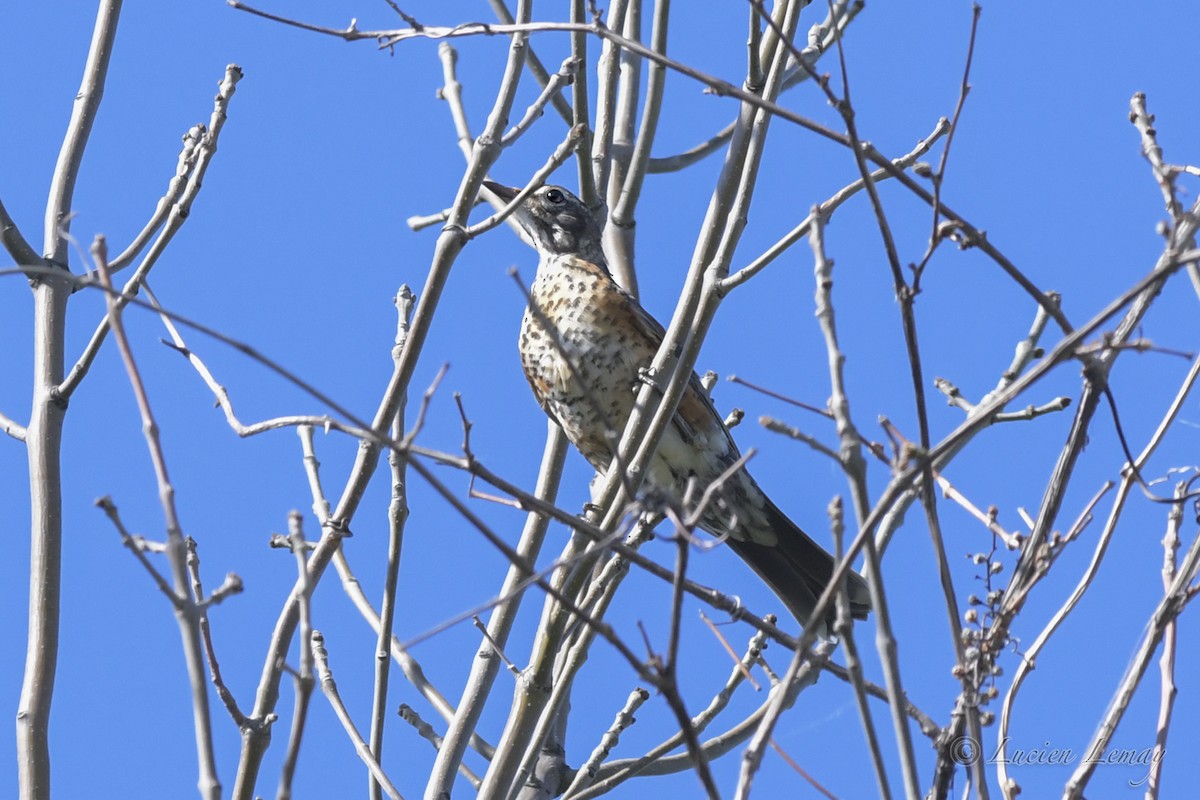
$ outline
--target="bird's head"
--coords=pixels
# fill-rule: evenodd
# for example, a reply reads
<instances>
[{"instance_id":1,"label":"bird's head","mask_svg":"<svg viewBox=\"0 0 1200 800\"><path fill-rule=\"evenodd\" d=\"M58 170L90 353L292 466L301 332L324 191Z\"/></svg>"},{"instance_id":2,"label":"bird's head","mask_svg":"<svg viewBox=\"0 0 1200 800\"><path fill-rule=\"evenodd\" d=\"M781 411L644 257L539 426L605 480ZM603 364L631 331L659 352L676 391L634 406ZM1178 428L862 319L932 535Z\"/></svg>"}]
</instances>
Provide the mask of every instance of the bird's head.
<instances>
[{"instance_id":1,"label":"bird's head","mask_svg":"<svg viewBox=\"0 0 1200 800\"><path fill-rule=\"evenodd\" d=\"M548 257L563 255L575 255L602 266L605 262L601 244L601 228L589 208L577 197L565 188L558 186L543 186L532 193L514 212L514 218L529 236L541 256ZM484 185L506 203L516 197L520 190L485 180Z\"/></svg>"}]
</instances>

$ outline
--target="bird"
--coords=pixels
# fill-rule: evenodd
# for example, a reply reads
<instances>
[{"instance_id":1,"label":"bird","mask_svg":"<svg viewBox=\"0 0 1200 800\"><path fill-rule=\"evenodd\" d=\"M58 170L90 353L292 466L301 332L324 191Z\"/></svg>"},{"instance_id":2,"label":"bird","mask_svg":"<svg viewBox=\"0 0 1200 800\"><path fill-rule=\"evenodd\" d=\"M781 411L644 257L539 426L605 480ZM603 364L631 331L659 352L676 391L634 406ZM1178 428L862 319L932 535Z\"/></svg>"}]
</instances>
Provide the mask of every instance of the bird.
<instances>
[{"instance_id":1,"label":"bird","mask_svg":"<svg viewBox=\"0 0 1200 800\"><path fill-rule=\"evenodd\" d=\"M633 411L639 387L664 338L665 330L611 275L602 247L601 224L585 203L562 186L545 185L532 192L511 213L540 256L520 329L519 350L524 373L540 406L595 469L603 474L611 463L619 434ZM809 624L817 599L832 578L835 559L778 509L743 467L727 477L701 514L698 527L726 542L760 577L802 625ZM682 498L691 480L702 490L731 469L742 458L729 430L693 372L645 477L650 486ZM871 607L867 583L856 571L847 569L846 587L852 617L865 620ZM484 185L506 204L511 204L522 190L485 180ZM827 631L834 618L833 603L823 619L813 621Z\"/></svg>"}]
</instances>

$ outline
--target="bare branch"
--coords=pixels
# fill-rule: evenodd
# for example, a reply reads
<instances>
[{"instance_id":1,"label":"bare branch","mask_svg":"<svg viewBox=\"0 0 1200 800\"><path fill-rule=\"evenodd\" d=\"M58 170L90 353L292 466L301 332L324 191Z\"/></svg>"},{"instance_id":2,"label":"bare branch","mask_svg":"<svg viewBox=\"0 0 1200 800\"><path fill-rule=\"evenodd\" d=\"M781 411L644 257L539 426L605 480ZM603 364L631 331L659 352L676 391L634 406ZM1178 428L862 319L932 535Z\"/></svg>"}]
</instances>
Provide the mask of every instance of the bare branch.
<instances>
[{"instance_id":1,"label":"bare branch","mask_svg":"<svg viewBox=\"0 0 1200 800\"><path fill-rule=\"evenodd\" d=\"M315 684L313 647L308 643L312 638L311 613L310 605L312 586L308 578L306 560L309 551L303 531L303 517L293 510L288 516L289 534L286 538L286 544L292 552L296 562L299 582L301 586L300 625L303 643L299 649L299 669L293 672L295 698L291 727L281 770L281 776L275 800L290 800L295 771L298 764L301 745L306 726L311 697Z\"/></svg>"},{"instance_id":2,"label":"bare branch","mask_svg":"<svg viewBox=\"0 0 1200 800\"><path fill-rule=\"evenodd\" d=\"M110 264L112 271L117 272L129 265L146 246L154 234L169 216L174 206L180 202L190 182L191 175L198 165L197 159L205 154L202 146L205 142L206 127L202 125L195 125L184 134L182 147L178 159L175 174L170 181L167 189L156 205L155 212L130 244Z\"/></svg>"},{"instance_id":3,"label":"bare branch","mask_svg":"<svg viewBox=\"0 0 1200 800\"><path fill-rule=\"evenodd\" d=\"M559 97L563 88L574 81L580 68L580 59L573 57L569 57L562 62L558 72L549 79L545 84L542 92L534 102L530 105L522 119L501 138L501 147L507 147L514 143L534 122L542 116L546 104Z\"/></svg>"},{"instance_id":4,"label":"bare branch","mask_svg":"<svg viewBox=\"0 0 1200 800\"><path fill-rule=\"evenodd\" d=\"M432 725L424 720L415 709L406 704L401 704L398 713L401 719L409 724L420 737L428 741L439 753L444 745L442 737L437 734ZM482 781L466 764L459 763L458 770L471 784L477 791Z\"/></svg>"},{"instance_id":5,"label":"bare branch","mask_svg":"<svg viewBox=\"0 0 1200 800\"><path fill-rule=\"evenodd\" d=\"M892 796L877 732L866 697L865 681L853 630L853 621L848 593L843 580L837 603L837 614L833 631L841 640L846 656L845 675L852 687L860 720L866 740L881 800L887 800ZM842 556L844 529L844 517L841 497L835 497L826 508L835 545L834 556L839 560ZM772 745L783 755L782 750L772 741ZM850 466L845 464L845 469L849 474ZM890 703L891 694L885 694Z\"/></svg>"},{"instance_id":6,"label":"bare branch","mask_svg":"<svg viewBox=\"0 0 1200 800\"><path fill-rule=\"evenodd\" d=\"M324 642L324 637L319 630L313 630L311 638L313 654L322 689L351 740L357 753L370 770L372 776L382 787L389 797L395 800L403 800L400 794L371 754L368 746L359 733L341 699L328 662L328 655Z\"/></svg>"},{"instance_id":7,"label":"bare branch","mask_svg":"<svg viewBox=\"0 0 1200 800\"><path fill-rule=\"evenodd\" d=\"M735 797L739 800L746 800L749 796L753 780L759 768L767 745L771 741L775 725L783 711L793 704L798 693L818 677L821 664L827 659L835 645L829 642L823 642L812 652L797 649L787 671L778 685L772 687L768 701L761 709L762 713L754 722L752 738L743 756Z\"/></svg>"},{"instance_id":8,"label":"bare branch","mask_svg":"<svg viewBox=\"0 0 1200 800\"><path fill-rule=\"evenodd\" d=\"M1151 758L1150 770L1146 782L1146 800L1157 800L1161 787L1162 769L1177 690L1174 676L1177 645L1177 623L1173 618L1166 626L1159 663L1160 669L1160 700L1154 749ZM1186 483L1181 482L1177 485L1176 496L1177 502L1171 506L1162 543L1164 552L1162 575L1164 591L1169 591L1177 572L1177 557L1180 544L1179 530L1183 520L1183 503L1180 498L1186 494Z\"/></svg>"},{"instance_id":9,"label":"bare branch","mask_svg":"<svg viewBox=\"0 0 1200 800\"><path fill-rule=\"evenodd\" d=\"M145 553L149 548L142 545L141 539L130 534L120 517L117 507L109 495L95 500L95 505L103 511L116 529L121 539L122 544L126 546L151 577L160 591L167 597L174 607L178 608L181 603L180 599L175 593L169 582L146 557ZM159 551L165 551L164 547Z\"/></svg>"},{"instance_id":10,"label":"bare branch","mask_svg":"<svg viewBox=\"0 0 1200 800\"><path fill-rule=\"evenodd\" d=\"M1150 617L1147 630L1114 695L1085 752L1091 754L1099 754L1103 752L1121 720L1169 624L1176 618L1193 595L1187 590L1200 569L1200 536L1195 536L1176 573ZM1100 759L1093 757L1082 759L1064 788L1064 798L1080 798Z\"/></svg>"},{"instance_id":11,"label":"bare branch","mask_svg":"<svg viewBox=\"0 0 1200 800\"><path fill-rule=\"evenodd\" d=\"M42 263L42 259L27 241L9 214L2 201L0 201L0 241L18 267Z\"/></svg>"},{"instance_id":12,"label":"bare branch","mask_svg":"<svg viewBox=\"0 0 1200 800\"><path fill-rule=\"evenodd\" d=\"M166 554L172 575L172 589L191 690L199 775L199 788L202 796L214 800L221 798L221 785L217 777L199 624L202 613L189 592L189 582L186 570L186 549L174 499L175 493L169 477L164 453L147 393L125 333L117 297L113 294L104 238L98 236L90 250L102 283L110 291L106 294L109 324L126 369L142 421L143 430L157 482L167 536Z\"/></svg>"},{"instance_id":13,"label":"bare branch","mask_svg":"<svg viewBox=\"0 0 1200 800\"><path fill-rule=\"evenodd\" d=\"M17 441L24 442L27 436L27 431L26 427L18 423L2 413L0 413L0 429L6 434Z\"/></svg>"},{"instance_id":14,"label":"bare branch","mask_svg":"<svg viewBox=\"0 0 1200 800\"><path fill-rule=\"evenodd\" d=\"M598 745L577 772L571 784L564 793L564 798L569 798L592 783L602 763L618 743L622 732L629 728L636 721L633 715L649 697L649 692L639 687L631 692L623 708L617 713L611 726L602 736Z\"/></svg>"},{"instance_id":15,"label":"bare branch","mask_svg":"<svg viewBox=\"0 0 1200 800\"><path fill-rule=\"evenodd\" d=\"M30 509L30 573L25 664L16 717L18 792L22 800L49 800L51 780L49 730L58 651L61 591L63 501L61 456L65 406L54 393L64 374L67 306L72 277L67 265L67 229L79 167L102 96L121 6L120 0L100 1L81 82L54 170L44 217L43 258L33 257L29 246L5 210L0 218L0 236L29 282L34 296L32 403L25 438L29 468Z\"/></svg>"},{"instance_id":16,"label":"bare branch","mask_svg":"<svg viewBox=\"0 0 1200 800\"><path fill-rule=\"evenodd\" d=\"M545 90L553 79L532 48L527 55L527 67L538 83ZM553 94L550 99L552 105L569 127L580 121L573 119L572 108L562 96L560 92ZM514 24L514 19L504 0L489 0L489 5L502 24ZM587 61L581 58L581 64ZM582 79L577 75L576 80Z\"/></svg>"},{"instance_id":17,"label":"bare branch","mask_svg":"<svg viewBox=\"0 0 1200 800\"><path fill-rule=\"evenodd\" d=\"M185 546L187 550L187 566L192 585L192 598L204 611L199 620L201 637L209 667L210 680L231 718L239 729L248 722L232 693L223 680L212 637L211 627L207 611L209 607L218 604L228 595L240 593L243 589L242 580L234 573L227 574L225 581L209 596L205 595L202 587L198 546L195 540L191 536L185 538Z\"/></svg>"},{"instance_id":18,"label":"bare branch","mask_svg":"<svg viewBox=\"0 0 1200 800\"><path fill-rule=\"evenodd\" d=\"M456 764L461 762L468 737L472 736L499 670L497 660L488 649L481 647L477 652L459 704L434 765L428 785L432 787L449 787L449 777ZM506 645L523 598L519 587L525 584L525 575L514 563L509 568L499 593L500 597L511 598L498 606L489 619L487 637L501 649ZM556 423L549 420L546 440L534 494L552 505L557 494L566 452L566 437ZM548 527L549 517L530 510L517 547L517 553L530 563L536 562Z\"/></svg>"},{"instance_id":19,"label":"bare branch","mask_svg":"<svg viewBox=\"0 0 1200 800\"><path fill-rule=\"evenodd\" d=\"M392 484L391 499L388 510L389 530L387 557L376 644L371 728L370 733L370 750L376 762L382 762L383 742L387 712L388 682L391 664L390 649L395 612L395 605L404 532L409 513L407 489L406 458L395 449L389 451ZM397 329L393 350L393 361L399 363L407 340L415 298L408 285L401 285L394 300L397 308ZM392 423L391 430L392 438L398 440L404 435L404 413L401 405ZM372 775L368 788L370 800L381 800L382 786Z\"/></svg>"},{"instance_id":20,"label":"bare branch","mask_svg":"<svg viewBox=\"0 0 1200 800\"><path fill-rule=\"evenodd\" d=\"M198 146L194 164L178 200L170 205L168 217L151 246L134 273L125 284L117 300L118 309L123 309L134 297L163 252L188 217L192 203L199 192L208 166L216 152L218 140L226 119L228 107L243 72L235 63L226 67L224 78L219 85L208 129ZM86 375L97 355L108 333L108 316L99 323L88 344L65 379L56 389L56 395L64 400L70 397Z\"/></svg>"},{"instance_id":21,"label":"bare branch","mask_svg":"<svg viewBox=\"0 0 1200 800\"><path fill-rule=\"evenodd\" d=\"M799 224L752 262L722 280L721 291L728 292L752 278L794 244L809 234L814 221L819 217L828 220L834 211L850 198L865 188L866 182L860 178L839 191L818 206ZM941 138L949 131L949 124L943 117L928 136L920 141L913 150L892 162L895 169L908 170ZM871 180L879 182L895 175L884 168L871 173Z\"/></svg>"},{"instance_id":22,"label":"bare branch","mask_svg":"<svg viewBox=\"0 0 1200 800\"><path fill-rule=\"evenodd\" d=\"M579 126L571 129L566 137L555 150L544 166L535 173L528 184L500 211L480 222L467 228L464 234L467 239L472 239L492 229L509 218L514 211L535 191L543 185L548 177L560 167L571 155L584 130Z\"/></svg>"}]
</instances>

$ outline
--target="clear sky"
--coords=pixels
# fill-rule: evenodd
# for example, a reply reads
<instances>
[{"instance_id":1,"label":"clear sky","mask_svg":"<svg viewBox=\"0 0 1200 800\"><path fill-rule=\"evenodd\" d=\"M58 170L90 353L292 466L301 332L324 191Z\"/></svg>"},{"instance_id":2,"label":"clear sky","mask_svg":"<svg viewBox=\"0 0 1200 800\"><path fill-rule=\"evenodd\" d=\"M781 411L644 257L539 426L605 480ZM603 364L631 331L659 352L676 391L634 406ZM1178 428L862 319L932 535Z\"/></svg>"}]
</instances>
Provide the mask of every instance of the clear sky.
<instances>
[{"instance_id":1,"label":"clear sky","mask_svg":"<svg viewBox=\"0 0 1200 800\"><path fill-rule=\"evenodd\" d=\"M423 285L437 231L410 232L404 220L449 206L464 169L441 86L435 42L411 41L390 52L280 26L211 1L125 4L104 99L76 190L72 232L83 248L101 232L117 250L140 230L173 173L182 133L207 118L226 63L245 69L217 153L190 218L152 274L151 286L166 306L248 343L367 417L390 374L396 288ZM1145 91L1169 162L1199 163L1200 108L1190 59L1200 8L1187 1L1148 4L985 2L966 107L953 145L944 196L1039 286L1063 293L1063 309L1077 326L1151 269L1161 250L1162 200L1128 119L1130 95ZM52 731L54 791L58 797L194 797L196 773L187 685L172 611L91 501L111 494L133 531L161 539L163 520L129 385L110 341L71 404L66 423L62 637ZM185 531L198 540L208 586L237 571L247 588L211 615L225 678L244 709L250 707L272 625L296 575L292 558L265 545L297 508L317 535L296 435L288 430L239 441L186 361L157 341L166 335L156 317L132 310L126 320L159 419ZM457 260L414 380L411 406L443 364L450 365L419 441L454 453L462 438L452 393L459 391L471 419L475 455L516 483L533 484L546 427L516 361L516 332L524 301L506 269L531 279L536 256L502 228L472 243ZM1010 748L1072 749L1076 763L1012 767L1028 798L1050 796L1077 765L1159 597L1165 510L1135 493L1092 590L1041 656L1018 701ZM38 248L45 197L95 19L90 4L53 1L7 4L0 71L0 199ZM968 2L869 3L845 42L860 134L888 156L902 155L955 109L971 20ZM931 387L942 375L976 400L994 385L1033 317L1032 302L979 253L944 247L931 263L917 307L934 442L963 419ZM867 202L859 197L836 214L828 235L851 400L863 433L881 442L880 415L915 439L916 416L890 274ZM817 406L829 396L825 354L813 315L812 256L802 244L727 299L697 366L748 379ZM396 632L407 639L494 595L504 559L427 487L412 480ZM957 690L945 614L923 515L915 507L886 556L885 581L910 700L945 724ZM796 522L827 543L826 504L847 485L824 457L758 427L760 415L778 416L834 445L832 427L787 405L722 381L713 394L718 408L744 407L748 420L735 432L759 481ZM1071 411L987 430L945 475L980 508L995 506L1006 529L1023 530L1018 507L1034 514L1071 420ZM777 122L735 267L747 263L857 173L848 151ZM686 172L649 177L639 209L637 263L643 304L665 323L670 317L720 164L719 155ZM840 798L872 797L876 791L850 691L829 675L782 720L776 736L789 755ZM7 536L0 576L0 705L15 715L23 667L29 543L25 450L0 438L0 518ZM739 85L745 61L745 3L707 0L673 7L671 55ZM315 624L325 632L337 681L361 728L367 728L374 640L330 572L314 597ZM1143 447L1188 368L1188 360L1158 352L1121 356L1111 385L1131 449ZM242 421L327 409L231 349L193 333L187 339L230 392ZM598 642L575 696L567 762L580 765L637 681L626 661ZM315 696L296 796L339 797L364 792L367 776L323 698ZM32 309L24 278L0 282L0 411L23 422L28 416ZM671 74L656 157L698 144L733 118L737 103ZM1176 721L1167 749L1164 797L1192 787L1190 755L1198 750L1194 628L1187 614L1179 628ZM1023 651L1065 599L1087 564L1109 504L1105 498L1092 524L1032 596L1015 632ZM380 596L386 545L387 475L372 483L346 552L370 598ZM1109 411L1102 407L1056 529L1065 529L1123 462ZM722 686L730 661L689 605L686 609L684 695L694 713ZM508 41L499 37L458 42L460 77L474 132L483 129ZM639 619L658 648L665 646L666 584L635 573L608 616L640 653ZM1142 335L1164 348L1196 350L1196 296L1183 276L1174 280L1144 322ZM456 700L479 637L467 623L413 650L443 694ZM779 610L777 601L732 554L719 547L692 558L693 578L739 594L752 610ZM969 554L990 548L988 532L950 501L939 503L959 599L979 590ZM390 727L384 766L407 796L420 796L434 751L398 719ZM352 3L280 2L266 8L321 25L400 26L384 2ZM929 237L929 210L893 186L882 191L903 262L919 261ZM494 167L495 180L523 184L565 133L553 112ZM1112 744L1138 752L1153 745L1159 694L1155 664ZM1197 409L1193 398L1145 475L1196 463ZM652 696L614 755L638 756L670 731L663 700ZM70 302L68 360L76 358L104 311L101 296L83 292ZM782 760L769 753L757 784L762 798L817 796ZM429 25L492 19L486 2L404 4ZM317 435L328 493L338 495L356 445L343 437ZM1145 765L1100 766L1088 796L1135 797ZM690 774L627 783L613 797L696 796L699 784ZM273 796L292 703L287 681L258 792ZM1079 394L1079 368L1069 363L1021 398L1014 408ZM213 696L220 778L232 787L240 737ZM840 120L810 84L785 95L786 106L840 130ZM590 468L572 452L559 503L575 510L586 500ZM498 739L513 681L502 673L480 733ZM470 507L515 542L522 515L477 499ZM441 733L445 725L395 670L390 702L411 704ZM15 787L13 724L0 725L0 794ZM540 597L514 634L509 656L523 665ZM857 634L870 679L882 682L871 622ZM543 61L556 65L568 50L561 33L534 38ZM898 795L898 764L884 705L874 707ZM713 733L763 701L744 687ZM922 788L931 780L932 749L913 727ZM737 754L715 765L723 796L733 793ZM438 475L465 498L467 479L444 469ZM567 532L552 525L545 557L558 552ZM735 648L744 648L749 628L722 627ZM1019 657L1009 653L998 686L1002 697ZM672 547L657 541L644 552L670 564ZM537 93L527 76L514 119ZM871 489L883 489L887 470L872 463ZM1184 547L1197 535L1191 513L1183 525ZM779 671L788 661L778 646L767 655ZM573 164L558 177L574 189Z\"/></svg>"}]
</instances>

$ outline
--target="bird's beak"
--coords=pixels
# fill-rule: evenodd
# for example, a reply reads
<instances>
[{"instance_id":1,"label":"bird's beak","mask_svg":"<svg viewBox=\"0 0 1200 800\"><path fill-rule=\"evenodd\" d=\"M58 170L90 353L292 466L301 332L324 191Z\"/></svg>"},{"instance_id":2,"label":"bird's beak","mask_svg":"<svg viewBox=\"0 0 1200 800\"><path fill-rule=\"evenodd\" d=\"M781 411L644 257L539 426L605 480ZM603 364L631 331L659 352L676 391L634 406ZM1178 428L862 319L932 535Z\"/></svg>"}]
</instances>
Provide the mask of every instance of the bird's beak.
<instances>
[{"instance_id":1,"label":"bird's beak","mask_svg":"<svg viewBox=\"0 0 1200 800\"><path fill-rule=\"evenodd\" d=\"M482 185L493 193L503 202L507 204L513 200L519 193L521 189L505 186L492 181L485 180Z\"/></svg>"},{"instance_id":2,"label":"bird's beak","mask_svg":"<svg viewBox=\"0 0 1200 800\"><path fill-rule=\"evenodd\" d=\"M514 209L510 218L519 230L521 236L526 243L536 247L534 237L530 230L530 217L528 209L523 204ZM482 185L495 195L505 205L509 204L520 193L521 189L507 186L491 181L484 180Z\"/></svg>"}]
</instances>

